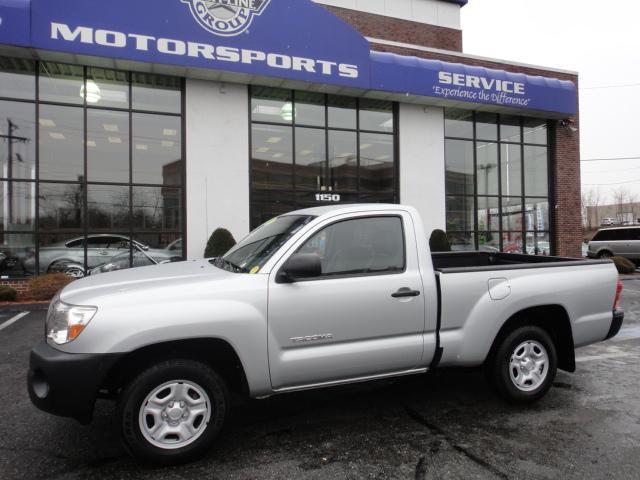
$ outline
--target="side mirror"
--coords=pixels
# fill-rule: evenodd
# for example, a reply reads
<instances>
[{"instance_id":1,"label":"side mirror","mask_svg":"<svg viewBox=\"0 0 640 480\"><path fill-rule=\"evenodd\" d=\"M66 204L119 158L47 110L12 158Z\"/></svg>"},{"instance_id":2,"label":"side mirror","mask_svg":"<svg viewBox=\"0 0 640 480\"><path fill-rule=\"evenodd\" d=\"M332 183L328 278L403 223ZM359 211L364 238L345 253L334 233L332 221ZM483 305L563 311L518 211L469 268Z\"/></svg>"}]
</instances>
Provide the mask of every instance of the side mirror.
<instances>
[{"instance_id":1,"label":"side mirror","mask_svg":"<svg viewBox=\"0 0 640 480\"><path fill-rule=\"evenodd\" d=\"M322 267L320 257L316 254L293 254L278 273L276 281L279 283L292 283L300 279L319 277L322 273Z\"/></svg>"}]
</instances>

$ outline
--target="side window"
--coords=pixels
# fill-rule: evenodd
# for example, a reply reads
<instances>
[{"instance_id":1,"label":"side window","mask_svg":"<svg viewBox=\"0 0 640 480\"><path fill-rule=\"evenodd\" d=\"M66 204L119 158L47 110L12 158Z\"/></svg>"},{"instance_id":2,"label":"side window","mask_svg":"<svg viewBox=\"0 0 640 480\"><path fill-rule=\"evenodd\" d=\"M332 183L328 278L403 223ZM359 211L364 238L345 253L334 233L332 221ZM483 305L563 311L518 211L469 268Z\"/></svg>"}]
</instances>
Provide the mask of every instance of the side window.
<instances>
[{"instance_id":1,"label":"side window","mask_svg":"<svg viewBox=\"0 0 640 480\"><path fill-rule=\"evenodd\" d=\"M77 239L66 243L66 247L69 248L83 248L84 244L84 239Z\"/></svg>"},{"instance_id":2,"label":"side window","mask_svg":"<svg viewBox=\"0 0 640 480\"><path fill-rule=\"evenodd\" d=\"M107 248L108 246L109 237L91 237L87 238L87 248L102 249Z\"/></svg>"},{"instance_id":3,"label":"side window","mask_svg":"<svg viewBox=\"0 0 640 480\"><path fill-rule=\"evenodd\" d=\"M336 223L327 227L313 236L299 249L298 253L315 253L321 258L322 276L350 274L363 274L381 272L392 272L403 271L405 267L405 250L402 223L400 217L373 217L345 221Z\"/></svg>"}]
</instances>

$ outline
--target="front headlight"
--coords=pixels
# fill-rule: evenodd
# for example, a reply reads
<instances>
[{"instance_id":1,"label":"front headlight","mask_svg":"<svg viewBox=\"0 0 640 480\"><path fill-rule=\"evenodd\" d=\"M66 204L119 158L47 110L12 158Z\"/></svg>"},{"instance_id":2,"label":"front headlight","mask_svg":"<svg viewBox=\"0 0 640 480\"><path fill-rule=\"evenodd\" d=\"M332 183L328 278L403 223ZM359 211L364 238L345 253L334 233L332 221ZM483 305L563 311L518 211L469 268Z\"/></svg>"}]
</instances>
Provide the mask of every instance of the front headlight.
<instances>
[{"instance_id":1,"label":"front headlight","mask_svg":"<svg viewBox=\"0 0 640 480\"><path fill-rule=\"evenodd\" d=\"M52 302L47 313L46 324L46 332L47 340L58 345L66 344L78 337L94 316L97 311L97 307L70 305L65 303L56 298Z\"/></svg>"}]
</instances>

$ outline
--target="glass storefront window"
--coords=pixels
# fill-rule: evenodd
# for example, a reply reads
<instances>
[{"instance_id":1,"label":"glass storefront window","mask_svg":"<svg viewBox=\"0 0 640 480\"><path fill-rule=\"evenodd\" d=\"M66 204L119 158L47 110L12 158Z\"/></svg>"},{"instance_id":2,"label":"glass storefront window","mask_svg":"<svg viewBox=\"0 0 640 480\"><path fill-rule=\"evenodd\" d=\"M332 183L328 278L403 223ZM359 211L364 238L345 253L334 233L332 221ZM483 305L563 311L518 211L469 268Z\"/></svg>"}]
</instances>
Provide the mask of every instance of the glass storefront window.
<instances>
[{"instance_id":1,"label":"glass storefront window","mask_svg":"<svg viewBox=\"0 0 640 480\"><path fill-rule=\"evenodd\" d=\"M0 275L21 276L50 272L63 272L74 277L184 258L183 243L183 182L182 79L49 62L36 62L0 57L0 220ZM153 248L136 241L136 237L154 238ZM40 93L36 99L36 82Z\"/></svg>"},{"instance_id":2,"label":"glass storefront window","mask_svg":"<svg viewBox=\"0 0 640 480\"><path fill-rule=\"evenodd\" d=\"M251 87L251 225L253 229L273 217L293 210L331 203L384 202L389 203L397 202L397 166L395 138L395 115L393 102L369 100L261 87Z\"/></svg>"},{"instance_id":3,"label":"glass storefront window","mask_svg":"<svg viewBox=\"0 0 640 480\"><path fill-rule=\"evenodd\" d=\"M39 100L42 101L83 105L85 94L84 68L80 66L53 63L49 62L41 62L39 70ZM97 93L91 87L87 91L87 96Z\"/></svg>"},{"instance_id":4,"label":"glass storefront window","mask_svg":"<svg viewBox=\"0 0 640 480\"><path fill-rule=\"evenodd\" d=\"M84 116L82 108L45 105L41 105L39 123L39 173L40 179L49 180L74 181L83 181L84 177Z\"/></svg>"},{"instance_id":5,"label":"glass storefront window","mask_svg":"<svg viewBox=\"0 0 640 480\"><path fill-rule=\"evenodd\" d=\"M130 175L129 168L129 115L124 112L91 109L87 113L87 179L91 182L117 182L128 183Z\"/></svg>"},{"instance_id":6,"label":"glass storefront window","mask_svg":"<svg viewBox=\"0 0 640 480\"><path fill-rule=\"evenodd\" d=\"M35 100L35 62L30 60L5 57L0 57L0 97L29 100Z\"/></svg>"},{"instance_id":7,"label":"glass storefront window","mask_svg":"<svg viewBox=\"0 0 640 480\"><path fill-rule=\"evenodd\" d=\"M182 82L179 78L140 73L132 73L132 108L135 110L141 110L176 114L180 114L182 109Z\"/></svg>"},{"instance_id":8,"label":"glass storefront window","mask_svg":"<svg viewBox=\"0 0 640 480\"><path fill-rule=\"evenodd\" d=\"M175 116L157 115L134 113L132 117L133 157L132 162L133 182L143 184L178 185L182 184L182 132L181 119Z\"/></svg>"},{"instance_id":9,"label":"glass storefront window","mask_svg":"<svg viewBox=\"0 0 640 480\"><path fill-rule=\"evenodd\" d=\"M86 101L89 106L118 108L125 109L129 109L129 84L128 73L124 72L97 68L88 68L87 77L84 93L85 91Z\"/></svg>"},{"instance_id":10,"label":"glass storefront window","mask_svg":"<svg viewBox=\"0 0 640 480\"><path fill-rule=\"evenodd\" d=\"M35 156L36 138L35 115L35 106L30 103L6 101L0 101L0 174L2 178L13 179L35 179Z\"/></svg>"},{"instance_id":11,"label":"glass storefront window","mask_svg":"<svg viewBox=\"0 0 640 480\"><path fill-rule=\"evenodd\" d=\"M548 236L551 230L549 211L547 121L538 119L449 109L445 111L445 185L447 197L447 230L458 236L460 231L473 232L474 249L520 253L531 253L528 231L539 231Z\"/></svg>"},{"instance_id":12,"label":"glass storefront window","mask_svg":"<svg viewBox=\"0 0 640 480\"><path fill-rule=\"evenodd\" d=\"M448 194L458 194L473 195L475 191L474 168L474 154L473 150L474 146L473 142L461 140L451 140L447 139L445 142L445 171L446 190Z\"/></svg>"},{"instance_id":13,"label":"glass storefront window","mask_svg":"<svg viewBox=\"0 0 640 480\"><path fill-rule=\"evenodd\" d=\"M475 236L473 232L461 232L449 231L447 232L452 251L471 251L476 250L475 243Z\"/></svg>"}]
</instances>

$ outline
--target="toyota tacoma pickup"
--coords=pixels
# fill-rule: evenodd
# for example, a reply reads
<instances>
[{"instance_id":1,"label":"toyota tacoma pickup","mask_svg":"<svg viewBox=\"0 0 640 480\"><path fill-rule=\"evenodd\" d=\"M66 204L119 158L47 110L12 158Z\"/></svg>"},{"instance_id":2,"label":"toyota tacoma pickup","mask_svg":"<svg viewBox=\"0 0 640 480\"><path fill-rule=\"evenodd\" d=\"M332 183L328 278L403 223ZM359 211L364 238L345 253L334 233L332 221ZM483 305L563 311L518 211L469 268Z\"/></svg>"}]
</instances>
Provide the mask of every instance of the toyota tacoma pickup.
<instances>
[{"instance_id":1,"label":"toyota tacoma pickup","mask_svg":"<svg viewBox=\"0 0 640 480\"><path fill-rule=\"evenodd\" d=\"M423 224L414 208L396 205L355 205L312 208L282 215L256 229L223 256L109 273L78 280L63 289L50 304L46 320L46 338L32 350L27 385L33 404L45 411L89 423L97 397L117 400L117 419L126 450L143 461L166 464L190 461L204 454L220 431L231 409L230 393L256 398L297 391L428 372L440 367L483 367L493 388L508 402L524 404L539 400L550 388L558 369L575 372L575 348L605 340L617 334L624 318L619 303L622 288L611 260L588 260L483 252L431 253Z\"/></svg>"}]
</instances>

